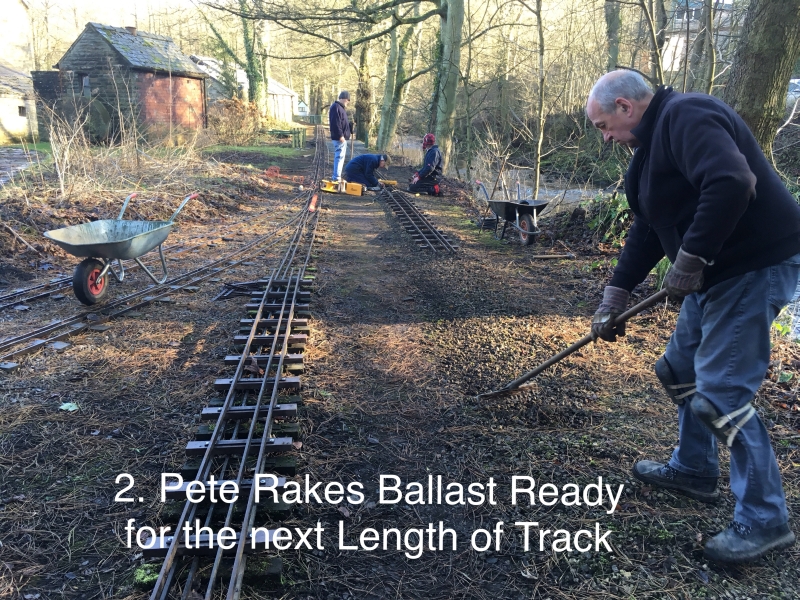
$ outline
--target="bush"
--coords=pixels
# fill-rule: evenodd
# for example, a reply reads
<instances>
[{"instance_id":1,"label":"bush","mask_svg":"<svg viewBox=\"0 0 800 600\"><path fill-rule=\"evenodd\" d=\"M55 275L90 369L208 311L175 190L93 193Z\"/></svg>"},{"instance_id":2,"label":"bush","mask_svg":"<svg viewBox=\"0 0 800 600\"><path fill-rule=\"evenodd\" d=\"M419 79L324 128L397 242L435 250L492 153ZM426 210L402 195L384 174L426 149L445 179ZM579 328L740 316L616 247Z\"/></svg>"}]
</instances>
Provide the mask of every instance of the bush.
<instances>
[{"instance_id":1,"label":"bush","mask_svg":"<svg viewBox=\"0 0 800 600\"><path fill-rule=\"evenodd\" d=\"M629 207L625 194L616 192L609 196L601 194L596 197L585 205L589 220L587 224L589 228L593 233L595 240L621 245L621 241L632 221L632 213Z\"/></svg>"},{"instance_id":2,"label":"bush","mask_svg":"<svg viewBox=\"0 0 800 600\"><path fill-rule=\"evenodd\" d=\"M208 110L208 124L217 136L220 143L226 145L249 145L257 136L261 126L261 121L258 109L255 104L236 99L222 100L213 103Z\"/></svg>"}]
</instances>

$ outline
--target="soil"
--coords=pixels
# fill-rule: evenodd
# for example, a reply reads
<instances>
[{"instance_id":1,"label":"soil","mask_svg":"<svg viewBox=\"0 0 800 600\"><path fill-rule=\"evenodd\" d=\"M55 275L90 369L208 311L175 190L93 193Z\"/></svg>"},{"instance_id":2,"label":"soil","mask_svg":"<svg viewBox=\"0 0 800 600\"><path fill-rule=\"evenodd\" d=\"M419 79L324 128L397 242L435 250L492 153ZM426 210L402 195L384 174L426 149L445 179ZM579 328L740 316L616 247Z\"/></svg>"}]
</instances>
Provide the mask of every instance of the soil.
<instances>
[{"instance_id":1,"label":"soil","mask_svg":"<svg viewBox=\"0 0 800 600\"><path fill-rule=\"evenodd\" d=\"M712 507L638 483L629 474L636 459L666 460L677 441L675 407L662 391L651 369L667 343L678 312L665 304L633 320L623 341L590 345L539 376L530 392L502 399L476 400L479 393L498 388L584 335L619 249L598 243L581 218L558 217L543 223L549 233L532 247L498 241L475 227L477 214L463 186L449 181L444 198L418 197L417 202L461 247L453 256L419 250L376 196L322 196L321 241L314 263L317 268L300 420L302 432L298 481L364 483L364 502L299 504L278 524L291 528L325 527L322 550L284 551L281 578L266 578L262 561L252 560L243 598L381 599L386 598L792 598L800 596L800 553L796 549L770 555L748 567L722 567L703 559L702 544L726 526L734 508L725 471L720 502ZM78 336L64 353L47 350L23 359L21 369L0 379L0 598L148 598L149 587L133 585L144 565L141 555L122 546L122 526L129 517L146 524L168 523L173 510L157 501L159 474L180 469L184 444L194 436L196 414L206 405L242 310L240 301L211 302L219 283L116 323L110 331ZM775 444L795 530L800 509L800 403L796 398L800 347L776 335L773 365L755 402ZM380 504L378 477L390 474L427 485L430 474L448 483L496 483L495 505ZM537 484L602 483L624 488L614 513L608 507L510 504L512 476L532 476ZM457 545L410 558L398 550L355 551L338 549L338 522L345 528L345 544L357 544L362 529L448 527L456 532ZM540 551L536 531L532 550L526 552L518 522L536 521L544 529L608 531L611 551L567 552ZM470 548L470 534L478 528L492 530L500 520L505 530L498 548L480 552ZM117 474L133 474L143 504L114 503ZM220 219L234 222L265 208L264 199L252 192ZM258 276L269 255L257 264L225 276L239 281ZM265 193L276 210L291 193L290 187ZM576 259L534 259L534 255L565 252L564 243ZM387 177L405 181L412 169L393 167ZM221 224L193 222L195 234ZM283 172L302 172L299 164L280 164ZM65 401L80 406L74 413L58 409ZM249 222L251 236L269 223ZM642 299L654 290L646 285L633 298Z\"/></svg>"}]
</instances>

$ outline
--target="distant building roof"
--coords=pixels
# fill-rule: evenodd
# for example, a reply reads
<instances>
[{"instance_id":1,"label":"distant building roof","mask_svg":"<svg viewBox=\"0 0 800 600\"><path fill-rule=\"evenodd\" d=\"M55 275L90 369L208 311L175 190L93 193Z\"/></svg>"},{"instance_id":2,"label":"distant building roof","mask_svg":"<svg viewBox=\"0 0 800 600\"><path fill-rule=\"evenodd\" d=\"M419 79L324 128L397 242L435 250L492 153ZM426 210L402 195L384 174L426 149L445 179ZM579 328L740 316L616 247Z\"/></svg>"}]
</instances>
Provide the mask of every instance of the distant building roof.
<instances>
[{"instance_id":1,"label":"distant building roof","mask_svg":"<svg viewBox=\"0 0 800 600\"><path fill-rule=\"evenodd\" d=\"M221 80L224 67L223 63L218 59L211 57L192 55L188 57L202 70L208 75L214 79ZM246 86L248 81L245 71L241 68L235 67L236 79L238 84Z\"/></svg>"},{"instance_id":2,"label":"distant building roof","mask_svg":"<svg viewBox=\"0 0 800 600\"><path fill-rule=\"evenodd\" d=\"M32 78L28 75L10 68L0 63L0 94L6 95L8 94L16 96L33 96L33 89Z\"/></svg>"},{"instance_id":3,"label":"distant building roof","mask_svg":"<svg viewBox=\"0 0 800 600\"><path fill-rule=\"evenodd\" d=\"M298 96L298 94L286 86L278 82L272 78L269 78L268 81L267 93L271 95L281 95Z\"/></svg>"},{"instance_id":4,"label":"distant building roof","mask_svg":"<svg viewBox=\"0 0 800 600\"><path fill-rule=\"evenodd\" d=\"M171 38L154 34L121 27L116 27L95 23L87 23L86 29L93 29L103 37L113 49L117 52L130 68L155 71L164 71L194 77L205 77L206 73L184 54L180 51Z\"/></svg>"}]
</instances>

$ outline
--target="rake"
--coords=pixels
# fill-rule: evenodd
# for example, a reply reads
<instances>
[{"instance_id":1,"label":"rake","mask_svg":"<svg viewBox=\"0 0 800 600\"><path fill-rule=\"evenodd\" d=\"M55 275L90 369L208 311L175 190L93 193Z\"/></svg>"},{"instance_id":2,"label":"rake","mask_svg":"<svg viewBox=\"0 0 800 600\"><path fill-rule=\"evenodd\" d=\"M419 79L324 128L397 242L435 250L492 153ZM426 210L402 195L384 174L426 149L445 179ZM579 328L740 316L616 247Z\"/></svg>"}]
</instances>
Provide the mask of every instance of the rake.
<instances>
[{"instance_id":1,"label":"rake","mask_svg":"<svg viewBox=\"0 0 800 600\"><path fill-rule=\"evenodd\" d=\"M531 387L523 385L549 367L559 362L594 340L594 336L590 333L568 347L508 384L499 390L487 392L476 396L480 399L495 398L523 391ZM661 290L618 316L615 320L615 325L621 324L646 309L667 298L667 290Z\"/></svg>"}]
</instances>

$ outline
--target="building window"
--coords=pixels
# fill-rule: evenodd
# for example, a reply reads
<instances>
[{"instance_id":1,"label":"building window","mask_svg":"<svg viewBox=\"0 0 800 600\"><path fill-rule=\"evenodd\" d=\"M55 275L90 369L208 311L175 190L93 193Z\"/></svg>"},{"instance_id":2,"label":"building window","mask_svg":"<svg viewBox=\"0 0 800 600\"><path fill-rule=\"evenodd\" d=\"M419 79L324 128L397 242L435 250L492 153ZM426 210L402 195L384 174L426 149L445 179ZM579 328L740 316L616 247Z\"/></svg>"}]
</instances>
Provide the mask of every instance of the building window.
<instances>
[{"instance_id":1,"label":"building window","mask_svg":"<svg viewBox=\"0 0 800 600\"><path fill-rule=\"evenodd\" d=\"M82 96L87 97L91 97L90 79L88 75L82 75Z\"/></svg>"},{"instance_id":2,"label":"building window","mask_svg":"<svg viewBox=\"0 0 800 600\"><path fill-rule=\"evenodd\" d=\"M26 108L25 106L19 106L18 109L18 113L19 117L27 117L27 113Z\"/></svg>"}]
</instances>

